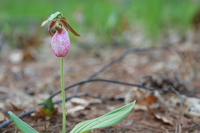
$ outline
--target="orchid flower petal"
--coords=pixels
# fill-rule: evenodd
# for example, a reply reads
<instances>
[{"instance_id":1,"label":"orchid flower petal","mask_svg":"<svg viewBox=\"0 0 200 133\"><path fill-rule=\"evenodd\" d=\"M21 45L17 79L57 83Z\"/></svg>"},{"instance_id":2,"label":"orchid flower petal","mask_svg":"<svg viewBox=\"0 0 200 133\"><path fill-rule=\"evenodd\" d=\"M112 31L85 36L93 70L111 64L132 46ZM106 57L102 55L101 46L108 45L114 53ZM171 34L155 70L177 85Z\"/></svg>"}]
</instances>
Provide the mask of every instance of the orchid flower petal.
<instances>
[{"instance_id":1,"label":"orchid flower petal","mask_svg":"<svg viewBox=\"0 0 200 133\"><path fill-rule=\"evenodd\" d=\"M75 36L80 36L69 24L69 23L64 20L60 19L60 21L64 26L65 28L70 30Z\"/></svg>"},{"instance_id":2,"label":"orchid flower petal","mask_svg":"<svg viewBox=\"0 0 200 133\"><path fill-rule=\"evenodd\" d=\"M70 39L68 35L68 33L66 29L62 28L61 32L57 31L56 32L53 36L51 42L51 47L54 54L58 57L64 57L68 54L70 47Z\"/></svg>"}]
</instances>

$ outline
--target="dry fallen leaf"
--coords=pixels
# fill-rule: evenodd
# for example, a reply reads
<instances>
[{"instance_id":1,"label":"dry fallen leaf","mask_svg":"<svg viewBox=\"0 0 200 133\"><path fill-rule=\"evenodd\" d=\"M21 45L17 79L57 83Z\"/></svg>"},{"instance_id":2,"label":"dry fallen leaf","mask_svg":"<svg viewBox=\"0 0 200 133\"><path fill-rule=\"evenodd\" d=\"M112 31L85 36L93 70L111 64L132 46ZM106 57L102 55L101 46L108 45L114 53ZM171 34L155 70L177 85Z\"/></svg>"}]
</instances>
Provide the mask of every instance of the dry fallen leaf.
<instances>
[{"instance_id":1,"label":"dry fallen leaf","mask_svg":"<svg viewBox=\"0 0 200 133\"><path fill-rule=\"evenodd\" d=\"M135 105L134 109L137 110L143 110L147 111L148 110L151 114L151 109L154 108L154 109L159 107L159 105L160 104L156 103L157 99L155 96L151 95L148 96L144 98L140 100L142 101L140 101Z\"/></svg>"},{"instance_id":2,"label":"dry fallen leaf","mask_svg":"<svg viewBox=\"0 0 200 133\"><path fill-rule=\"evenodd\" d=\"M15 111L22 111L24 110L16 106L12 103L10 101L10 104Z\"/></svg>"},{"instance_id":3,"label":"dry fallen leaf","mask_svg":"<svg viewBox=\"0 0 200 133\"><path fill-rule=\"evenodd\" d=\"M85 107L89 105L89 101L82 98L74 98L69 101L75 104L79 104L85 106Z\"/></svg>"},{"instance_id":4,"label":"dry fallen leaf","mask_svg":"<svg viewBox=\"0 0 200 133\"><path fill-rule=\"evenodd\" d=\"M157 98L155 96L151 95L147 96L149 97L144 98L139 102L138 103L138 104L147 105L149 106L157 101Z\"/></svg>"},{"instance_id":5,"label":"dry fallen leaf","mask_svg":"<svg viewBox=\"0 0 200 133\"><path fill-rule=\"evenodd\" d=\"M191 98L187 97L185 100L185 103L187 107L186 108L185 113L189 115L196 116L198 116L199 118L200 114L200 99L195 98Z\"/></svg>"},{"instance_id":6,"label":"dry fallen leaf","mask_svg":"<svg viewBox=\"0 0 200 133\"><path fill-rule=\"evenodd\" d=\"M69 114L72 114L72 116L75 112L85 109L85 107L81 105L77 105L79 106L76 106L67 110L68 115Z\"/></svg>"},{"instance_id":7,"label":"dry fallen leaf","mask_svg":"<svg viewBox=\"0 0 200 133\"><path fill-rule=\"evenodd\" d=\"M70 100L71 103L81 105L85 107L90 106L88 105L95 104L102 103L102 100L98 99L92 99L88 100L81 98L74 98Z\"/></svg>"},{"instance_id":8,"label":"dry fallen leaf","mask_svg":"<svg viewBox=\"0 0 200 133\"><path fill-rule=\"evenodd\" d=\"M154 114L155 118L161 121L166 124L173 125L174 123L173 122L173 118L169 117L170 116L165 116L161 114Z\"/></svg>"},{"instance_id":9,"label":"dry fallen leaf","mask_svg":"<svg viewBox=\"0 0 200 133\"><path fill-rule=\"evenodd\" d=\"M0 123L4 122L6 119L5 115L1 112L0 113Z\"/></svg>"},{"instance_id":10,"label":"dry fallen leaf","mask_svg":"<svg viewBox=\"0 0 200 133\"><path fill-rule=\"evenodd\" d=\"M31 115L35 118L44 118L45 116L45 112L43 108L36 106L35 109L35 113Z\"/></svg>"}]
</instances>

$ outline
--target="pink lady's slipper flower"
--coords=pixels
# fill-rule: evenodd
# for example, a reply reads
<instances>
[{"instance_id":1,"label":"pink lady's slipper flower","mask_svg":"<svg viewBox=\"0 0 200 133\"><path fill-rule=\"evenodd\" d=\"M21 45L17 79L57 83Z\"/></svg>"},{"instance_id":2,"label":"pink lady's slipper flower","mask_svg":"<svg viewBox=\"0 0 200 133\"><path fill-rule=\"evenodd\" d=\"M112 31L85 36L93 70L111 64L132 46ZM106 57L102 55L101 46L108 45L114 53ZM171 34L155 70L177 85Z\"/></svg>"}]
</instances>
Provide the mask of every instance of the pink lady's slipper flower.
<instances>
[{"instance_id":1,"label":"pink lady's slipper flower","mask_svg":"<svg viewBox=\"0 0 200 133\"><path fill-rule=\"evenodd\" d=\"M70 47L70 39L68 35L68 33L66 29L62 28L62 29L59 30L61 31L56 31L56 32L53 36L51 40L51 47L53 51L54 54L58 57L63 57L67 55L69 51Z\"/></svg>"},{"instance_id":2,"label":"pink lady's slipper flower","mask_svg":"<svg viewBox=\"0 0 200 133\"><path fill-rule=\"evenodd\" d=\"M63 17L61 13L59 12L55 12L57 13L52 14L47 20L42 23L42 26L50 22L49 26L48 27L49 34L52 36L51 43L51 47L54 54L58 57L65 57L68 53L70 49L70 40L67 29L68 30L70 30L74 35L79 36L81 36L76 32L75 32L71 26L70 26L66 17ZM51 32L52 27L53 28L56 30L55 34Z\"/></svg>"}]
</instances>

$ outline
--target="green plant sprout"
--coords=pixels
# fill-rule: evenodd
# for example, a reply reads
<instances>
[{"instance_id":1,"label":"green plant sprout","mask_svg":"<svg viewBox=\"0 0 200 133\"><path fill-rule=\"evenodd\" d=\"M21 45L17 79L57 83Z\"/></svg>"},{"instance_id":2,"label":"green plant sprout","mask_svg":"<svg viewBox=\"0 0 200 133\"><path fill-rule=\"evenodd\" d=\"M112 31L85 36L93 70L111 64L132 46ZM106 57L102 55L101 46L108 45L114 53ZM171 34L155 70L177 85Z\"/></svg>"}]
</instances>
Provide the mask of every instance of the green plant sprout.
<instances>
[{"instance_id":1,"label":"green plant sprout","mask_svg":"<svg viewBox=\"0 0 200 133\"><path fill-rule=\"evenodd\" d=\"M64 57L68 54L70 47L70 39L68 34L68 30L69 30L76 36L80 36L69 24L67 18L63 16L61 12L57 12L53 14L48 18L48 19L43 22L41 26L43 26L47 24L49 24L48 29L49 33L52 37L51 42L51 47L54 54L58 57L60 57L60 70L61 84L62 104L62 112L63 116L62 123L62 133L66 133L66 109L65 99L64 72ZM98 118L79 123L72 129L70 133L87 133L93 129L105 127L113 125L119 122L123 119L130 113L133 108L135 104L135 101L131 103L113 111ZM37 131L24 122L11 112L10 111L8 112L11 118L18 128L24 133L38 133ZM48 113L48 115L50 110L50 113L53 112L54 108L51 103L52 103L52 98L48 99L40 105L45 105L46 108L49 108ZM52 27L56 30L55 34L51 32Z\"/></svg>"}]
</instances>

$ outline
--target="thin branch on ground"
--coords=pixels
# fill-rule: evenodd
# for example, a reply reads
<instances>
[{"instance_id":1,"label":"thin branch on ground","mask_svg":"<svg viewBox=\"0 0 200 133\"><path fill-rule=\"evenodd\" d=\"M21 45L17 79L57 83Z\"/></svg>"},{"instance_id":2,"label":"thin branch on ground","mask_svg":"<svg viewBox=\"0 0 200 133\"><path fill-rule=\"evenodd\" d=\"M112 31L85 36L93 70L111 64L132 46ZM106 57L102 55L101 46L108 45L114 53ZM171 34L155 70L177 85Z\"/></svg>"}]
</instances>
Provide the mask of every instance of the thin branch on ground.
<instances>
[{"instance_id":1,"label":"thin branch on ground","mask_svg":"<svg viewBox=\"0 0 200 133\"><path fill-rule=\"evenodd\" d=\"M107 64L104 65L104 66L94 73L84 80L86 80L86 81L95 77L100 73L107 69L111 66L118 62L128 55L129 54L133 52L143 52L148 51L161 49L166 50L168 50L172 47L170 46L163 46L159 47L155 47L139 48L131 48L127 50L119 56ZM77 95L78 91L78 90L81 86L83 84L81 84L77 86L76 87L74 91L74 95Z\"/></svg>"},{"instance_id":2,"label":"thin branch on ground","mask_svg":"<svg viewBox=\"0 0 200 133\"><path fill-rule=\"evenodd\" d=\"M115 80L99 79L90 79L88 80L82 81L69 86L65 88L65 91L70 89L76 86L82 85L86 83L95 82L106 82L110 83L119 84L131 86L142 88L146 90L152 91L156 91L167 92L167 93L171 92L175 93L174 91L170 90L165 90L157 88L149 88L144 86L140 84L137 84L125 82ZM68 97L64 100L68 100L76 97L81 97L90 96L90 94L86 93L85 94L79 95L73 95L69 97ZM35 112L35 109L34 109L32 110L31 110L22 114L18 115L19 118L21 118L27 115L29 115L34 112ZM0 125L0 129L10 124L11 122L12 124L12 120L9 120L5 122ZM59 91L50 96L51 97L53 98L55 96L61 92ZM59 101L54 102L54 104L58 104L61 103L62 100L57 100ZM46 106L43 105L39 107L43 108ZM180 92L179 94L181 94ZM92 97L94 97L93 95Z\"/></svg>"},{"instance_id":3,"label":"thin branch on ground","mask_svg":"<svg viewBox=\"0 0 200 133\"><path fill-rule=\"evenodd\" d=\"M91 82L106 82L118 84L133 86L143 88L147 90L153 90L153 89L145 87L145 86L138 84L136 84L125 82L113 80L99 79L90 79L88 80L82 81L69 86L65 88L65 91L70 89L76 86ZM77 97L90 96L90 94L86 93L85 94L79 95L77 95L75 94L71 96L66 98L65 100L69 100L69 99ZM33 109L31 110L26 112L19 115L17 116L20 118L21 118L27 115L31 115L30 114L35 112L35 109ZM12 120L7 120L9 121L6 121L0 125L0 129L10 124L11 122L12 124ZM59 91L50 96L51 97L53 98L55 96L61 92L62 91ZM61 103L62 100L57 100L59 101L54 102L54 104L57 104ZM42 105L38 107L44 108L46 106ZM158 88L157 90L159 90Z\"/></svg>"},{"instance_id":4,"label":"thin branch on ground","mask_svg":"<svg viewBox=\"0 0 200 133\"><path fill-rule=\"evenodd\" d=\"M181 118L183 114L183 108L184 104L183 106L184 102L184 97L180 94L181 93L176 90L174 89L176 88L171 87L170 88L181 100L180 109L178 119L176 125L176 129L175 133L176 133L182 132L181 122Z\"/></svg>"},{"instance_id":5,"label":"thin branch on ground","mask_svg":"<svg viewBox=\"0 0 200 133\"><path fill-rule=\"evenodd\" d=\"M31 110L26 112L19 115L17 116L20 118L22 118L35 112L37 110L33 109ZM87 97L91 95L87 93L80 95L75 95L65 98L66 101L76 97L86 97L87 95ZM4 122L5 123L0 124L0 129L1 129L7 126L13 122L11 119ZM59 101L54 102L54 104L59 104L63 101L61 100L57 100ZM46 107L43 105L38 106L41 108L42 108Z\"/></svg>"},{"instance_id":6,"label":"thin branch on ground","mask_svg":"<svg viewBox=\"0 0 200 133\"><path fill-rule=\"evenodd\" d=\"M117 84L132 86L142 88L146 90L153 91L157 91L169 93L175 93L176 95L177 91L175 92L172 90L166 90L159 88L150 88L140 84L137 84L126 82L116 80L112 80L97 78L99 79L90 79L78 82L69 86L65 88L65 92L66 91L76 86L78 86L82 85L86 83L93 82L105 82ZM188 94L183 94L185 93L178 92L179 95L184 95L190 97L194 97L198 98L196 96L192 96ZM52 98L60 93L62 91L58 91L56 92L50 96L52 97ZM75 93L74 95L76 95Z\"/></svg>"}]
</instances>

